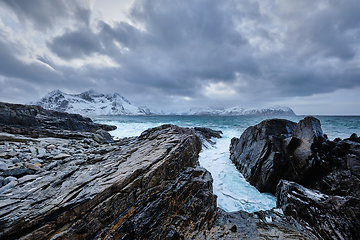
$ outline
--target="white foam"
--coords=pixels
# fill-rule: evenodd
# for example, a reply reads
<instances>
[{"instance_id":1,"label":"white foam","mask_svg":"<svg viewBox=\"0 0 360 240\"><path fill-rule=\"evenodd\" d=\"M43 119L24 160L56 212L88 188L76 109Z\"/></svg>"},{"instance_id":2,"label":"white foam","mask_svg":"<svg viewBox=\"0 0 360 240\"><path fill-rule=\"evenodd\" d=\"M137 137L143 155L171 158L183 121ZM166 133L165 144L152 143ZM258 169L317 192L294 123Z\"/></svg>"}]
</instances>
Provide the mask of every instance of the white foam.
<instances>
[{"instance_id":1,"label":"white foam","mask_svg":"<svg viewBox=\"0 0 360 240\"><path fill-rule=\"evenodd\" d=\"M179 126L193 127L197 125L223 131L223 137L220 139L213 139L217 144L213 147L209 146L201 151L199 159L200 165L207 169L212 174L213 180L213 185L214 193L218 196L217 200L218 206L227 211L234 211L243 210L249 212L271 209L276 206L276 201L275 197L269 194L260 193L256 188L250 185L236 168L229 158L229 149L231 138L235 136L239 137L245 128L241 127L225 127L221 128L213 125L209 126L193 122L186 119L172 119L169 121L140 121L133 122L131 118L119 121L114 118L105 119L97 119L96 122L115 125L119 128L109 133L118 138L137 136L147 129L167 123L175 124Z\"/></svg>"},{"instance_id":2,"label":"white foam","mask_svg":"<svg viewBox=\"0 0 360 240\"><path fill-rule=\"evenodd\" d=\"M216 140L216 144L214 148L206 149L201 152L199 159L200 165L210 171L214 180L213 185L214 192L218 197L218 206L227 211L234 211L243 210L248 212L252 212L270 209L276 206L276 198L269 194L260 193L257 189L249 184L231 161L229 157L229 149L231 138L229 137L235 134L228 130L224 130L223 138Z\"/></svg>"}]
</instances>

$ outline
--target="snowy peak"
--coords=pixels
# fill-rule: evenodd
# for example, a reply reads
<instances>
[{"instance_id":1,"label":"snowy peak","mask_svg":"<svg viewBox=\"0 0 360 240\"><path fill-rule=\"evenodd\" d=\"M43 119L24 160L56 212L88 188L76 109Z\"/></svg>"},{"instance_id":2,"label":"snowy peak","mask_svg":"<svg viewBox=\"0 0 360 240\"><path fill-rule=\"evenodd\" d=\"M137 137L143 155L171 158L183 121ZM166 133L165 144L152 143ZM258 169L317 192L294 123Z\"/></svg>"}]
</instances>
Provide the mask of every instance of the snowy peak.
<instances>
[{"instance_id":1,"label":"snowy peak","mask_svg":"<svg viewBox=\"0 0 360 240\"><path fill-rule=\"evenodd\" d=\"M105 94L99 93L92 89L78 94L70 94L64 93L59 90L55 90L49 93L44 97L38 101L32 104L39 105L46 109L54 110L71 113L77 113L90 116L93 115L144 115L151 114L151 112L148 108L144 107L138 107L130 103L131 102L117 93L111 94Z\"/></svg>"},{"instance_id":2,"label":"snowy peak","mask_svg":"<svg viewBox=\"0 0 360 240\"><path fill-rule=\"evenodd\" d=\"M48 109L60 111L64 112L67 109L69 102L67 101L65 95L67 95L59 90L54 90L41 99L40 101L42 101L40 105L39 102L33 103L34 104L39 105L46 109Z\"/></svg>"},{"instance_id":3,"label":"snowy peak","mask_svg":"<svg viewBox=\"0 0 360 240\"><path fill-rule=\"evenodd\" d=\"M284 115L295 115L295 114L291 108L287 107L280 107L280 106L268 108L254 109L246 109L236 106L235 107L227 108L228 109L218 108L207 107L205 108L191 108L187 111L176 114L177 115L200 115L223 116L239 116L243 115L247 116L254 115L273 116Z\"/></svg>"},{"instance_id":4,"label":"snowy peak","mask_svg":"<svg viewBox=\"0 0 360 240\"><path fill-rule=\"evenodd\" d=\"M54 90L47 94L48 95L50 96L63 95L63 91L62 93L61 91L57 89L58 90Z\"/></svg>"},{"instance_id":5,"label":"snowy peak","mask_svg":"<svg viewBox=\"0 0 360 240\"><path fill-rule=\"evenodd\" d=\"M189 110L180 112L166 113L159 111L154 112L145 106L139 107L134 105L128 100L119 94L118 93L108 94L99 93L92 89L78 94L70 94L64 93L59 90L54 90L38 101L30 104L39 105L46 109L79 114L88 116L105 115L150 115L154 114L159 115L174 115L199 116L203 115L216 116L238 116L245 115L247 116L252 115L275 116L295 115L292 109L285 107L277 107L257 109L245 109L237 106L229 108L215 108L211 107L199 108L190 108Z\"/></svg>"},{"instance_id":6,"label":"snowy peak","mask_svg":"<svg viewBox=\"0 0 360 240\"><path fill-rule=\"evenodd\" d=\"M254 109L244 110L242 115L262 115L266 116L277 115L295 115L295 114L291 108L283 106L278 106L269 108Z\"/></svg>"},{"instance_id":7,"label":"snowy peak","mask_svg":"<svg viewBox=\"0 0 360 240\"><path fill-rule=\"evenodd\" d=\"M210 107L206 107L204 108L191 108L188 110L179 114L180 115L220 115L220 114L223 110L224 109L219 109Z\"/></svg>"},{"instance_id":8,"label":"snowy peak","mask_svg":"<svg viewBox=\"0 0 360 240\"><path fill-rule=\"evenodd\" d=\"M87 91L86 91L77 95L73 95L76 96L87 101L92 102L96 102L95 98L96 99L98 99L104 97L104 94L99 93L95 91L92 89Z\"/></svg>"}]
</instances>

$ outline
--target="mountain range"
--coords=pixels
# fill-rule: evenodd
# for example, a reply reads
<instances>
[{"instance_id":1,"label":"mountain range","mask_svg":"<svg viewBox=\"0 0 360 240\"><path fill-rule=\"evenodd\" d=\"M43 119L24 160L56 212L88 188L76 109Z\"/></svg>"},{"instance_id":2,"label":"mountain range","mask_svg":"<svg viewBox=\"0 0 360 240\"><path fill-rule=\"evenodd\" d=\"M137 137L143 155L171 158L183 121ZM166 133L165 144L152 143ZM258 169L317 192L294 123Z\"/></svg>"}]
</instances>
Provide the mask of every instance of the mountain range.
<instances>
[{"instance_id":1,"label":"mountain range","mask_svg":"<svg viewBox=\"0 0 360 240\"><path fill-rule=\"evenodd\" d=\"M203 115L224 116L237 116L264 115L295 115L295 114L291 108L287 107L284 107L278 106L276 107L269 108L253 109L246 109L238 107L226 108L214 108L210 107L202 108L191 108L187 111L182 112L177 114L176 112L175 115Z\"/></svg>"},{"instance_id":2,"label":"mountain range","mask_svg":"<svg viewBox=\"0 0 360 240\"><path fill-rule=\"evenodd\" d=\"M141 107L135 105L118 93L108 94L99 93L93 90L89 90L79 94L70 94L64 93L59 90L54 90L36 102L32 102L29 104L38 105L46 109L47 109L71 113L76 113L87 116L108 115L184 115L188 116L193 115L203 115L226 116L255 115L296 115L290 107L279 107L256 109L246 109L238 107L226 108L214 108L210 107L202 108L190 108L189 110L185 111L174 112L168 113L156 111L152 111L145 106Z\"/></svg>"},{"instance_id":3,"label":"mountain range","mask_svg":"<svg viewBox=\"0 0 360 240\"><path fill-rule=\"evenodd\" d=\"M54 110L64 112L73 113L77 113L83 115L88 115L92 116L97 115L147 115L151 114L150 110L145 107L138 107L134 105L128 100L120 95L116 93L112 94L105 94L99 93L93 90L86 91L82 93L78 94L70 94L64 93L59 90L54 90L39 100L30 104L39 105L46 109Z\"/></svg>"}]
</instances>

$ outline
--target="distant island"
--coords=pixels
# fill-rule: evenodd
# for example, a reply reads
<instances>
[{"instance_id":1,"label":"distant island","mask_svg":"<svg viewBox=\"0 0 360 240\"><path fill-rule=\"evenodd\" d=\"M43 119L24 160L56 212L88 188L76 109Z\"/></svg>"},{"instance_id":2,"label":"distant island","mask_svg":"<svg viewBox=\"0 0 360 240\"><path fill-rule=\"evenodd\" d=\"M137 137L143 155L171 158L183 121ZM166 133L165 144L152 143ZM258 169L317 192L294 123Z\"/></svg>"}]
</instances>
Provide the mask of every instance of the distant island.
<instances>
[{"instance_id":1,"label":"distant island","mask_svg":"<svg viewBox=\"0 0 360 240\"><path fill-rule=\"evenodd\" d=\"M167 112L152 110L145 106L136 106L118 93L108 94L98 93L92 89L78 94L68 94L56 89L37 101L33 102L29 104L38 105L49 110L53 110L70 113L75 113L88 116L111 115L168 115L201 116L203 115L212 116L282 116L295 115L294 111L289 107L279 106L270 108L250 109L245 109L237 106L229 108L215 108L211 107L199 108L191 108L185 111L171 112Z\"/></svg>"}]
</instances>

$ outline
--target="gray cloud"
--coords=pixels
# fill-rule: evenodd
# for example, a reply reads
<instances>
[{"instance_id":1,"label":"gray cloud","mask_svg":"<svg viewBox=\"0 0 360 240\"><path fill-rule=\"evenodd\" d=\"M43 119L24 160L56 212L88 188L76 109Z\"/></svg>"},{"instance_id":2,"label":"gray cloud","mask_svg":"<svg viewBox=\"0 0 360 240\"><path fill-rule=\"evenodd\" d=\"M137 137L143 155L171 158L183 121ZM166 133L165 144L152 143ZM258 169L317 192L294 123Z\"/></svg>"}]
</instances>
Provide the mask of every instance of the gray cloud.
<instances>
[{"instance_id":1,"label":"gray cloud","mask_svg":"<svg viewBox=\"0 0 360 240\"><path fill-rule=\"evenodd\" d=\"M226 9L233 11L234 3L230 2L225 4L218 1L200 1L189 2L178 2L170 5L164 1L138 1L132 11L131 16L134 22L143 26L145 31L124 22L119 22L112 26L103 22L99 23L100 30L98 34L89 32L88 29L80 29L54 38L48 45L53 52L65 59L78 58L91 55L96 52L111 57L122 67L116 71L116 79L149 88L157 88L167 94L172 94L188 96L195 96L200 90L201 82L222 81L232 81L237 71L252 75L259 73L248 42L236 28L236 23L232 14L224 14ZM121 44L121 51L115 43ZM242 15L236 20L241 21ZM103 76L109 79L113 76ZM254 12L258 13L256 7Z\"/></svg>"},{"instance_id":2,"label":"gray cloud","mask_svg":"<svg viewBox=\"0 0 360 240\"><path fill-rule=\"evenodd\" d=\"M16 78L25 80L34 84L55 83L63 80L62 79L61 74L50 67L49 66L38 61L25 62L21 57L25 49L16 42L14 42L7 38L7 33L1 30L0 28L0 74L8 78Z\"/></svg>"},{"instance_id":3,"label":"gray cloud","mask_svg":"<svg viewBox=\"0 0 360 240\"><path fill-rule=\"evenodd\" d=\"M73 18L87 25L89 24L90 14L89 6L86 2L82 1L76 1L58 0L54 1L42 0L33 0L29 1L17 0L2 0L2 4L11 9L16 15L19 20L24 24L29 24L29 23L39 30L47 30L52 28L62 20L66 19Z\"/></svg>"},{"instance_id":4,"label":"gray cloud","mask_svg":"<svg viewBox=\"0 0 360 240\"><path fill-rule=\"evenodd\" d=\"M56 6L59 11L50 19L52 10L37 13L33 7L25 13L26 4L21 1L6 1L7 6L14 10L21 21L30 20L37 29L55 28L58 19L72 18L85 24L76 25L70 29L66 29L48 39L46 45L51 52L66 61L87 59L92 57L105 56L111 59L116 66L108 66L89 64L79 67L65 66L49 58L39 57L40 61L52 67L57 73L61 73L63 87L67 87L72 84L74 91L82 91L91 88L106 92L119 92L135 102L149 102L153 105L167 103L176 105L185 96L193 99L192 103L205 103L216 106L224 105L229 106L252 102L259 104L302 96L333 92L339 89L352 89L360 86L360 20L358 0L346 0L339 2L334 0L274 1L197 0L169 2L164 0L136 0L128 16L130 22L105 22L96 18L89 24L90 10L78 3L70 10L70 1L60 0L52 7L45 1L38 0L40 5L39 9L51 9ZM0 44L0 51L8 59L0 69L0 74L4 76L34 79L44 73L39 79L49 79L52 72L46 72L42 65L31 66L20 61L15 55L15 49L7 49L9 43L3 40ZM205 92L210 86L231 89L232 93L223 96ZM21 73L15 73L19 66L26 70Z\"/></svg>"},{"instance_id":5,"label":"gray cloud","mask_svg":"<svg viewBox=\"0 0 360 240\"><path fill-rule=\"evenodd\" d=\"M47 43L47 46L56 54L60 57L67 60L72 59L79 58L83 58L85 57L101 51L101 45L98 36L93 33L89 28L81 28L80 30L74 31L67 30L63 35L54 38L53 41Z\"/></svg>"},{"instance_id":6,"label":"gray cloud","mask_svg":"<svg viewBox=\"0 0 360 240\"><path fill-rule=\"evenodd\" d=\"M287 16L285 20L289 22L288 26L287 37L290 47L295 48L295 44L308 51L306 56L312 55L313 56L317 54L324 58L334 57L346 60L354 58L356 53L355 48L358 43L357 39L360 37L360 17L358 13L360 9L358 2L351 0L346 0L341 2L331 1L326 5L327 2L321 1L326 6L310 5L312 4L306 5L299 9L299 8L288 10L291 12L301 12L304 14Z\"/></svg>"},{"instance_id":7,"label":"gray cloud","mask_svg":"<svg viewBox=\"0 0 360 240\"><path fill-rule=\"evenodd\" d=\"M333 92L338 89L345 88L349 89L360 86L359 49L360 44L357 40L360 36L360 16L356 13L360 11L360 6L357 1L347 0L342 2L332 1L308 1L291 4L287 1L279 1L274 14L281 17L284 27L284 33L283 48L279 51L270 55L261 62L268 67L262 71L269 78L269 82L274 86L279 94L285 96L308 96L319 93Z\"/></svg>"}]
</instances>

